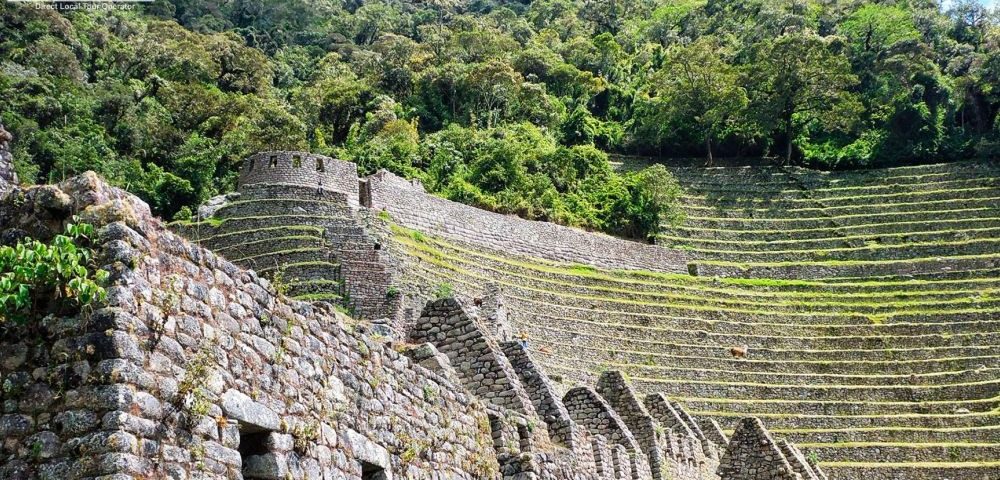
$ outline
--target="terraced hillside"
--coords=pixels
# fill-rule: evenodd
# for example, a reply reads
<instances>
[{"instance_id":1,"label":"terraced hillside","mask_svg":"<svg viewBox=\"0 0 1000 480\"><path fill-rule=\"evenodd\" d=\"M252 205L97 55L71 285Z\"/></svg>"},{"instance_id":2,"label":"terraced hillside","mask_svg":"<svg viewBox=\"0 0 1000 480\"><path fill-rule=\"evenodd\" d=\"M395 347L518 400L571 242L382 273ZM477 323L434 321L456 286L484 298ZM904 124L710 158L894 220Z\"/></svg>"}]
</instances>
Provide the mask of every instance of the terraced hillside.
<instances>
[{"instance_id":1,"label":"terraced hillside","mask_svg":"<svg viewBox=\"0 0 1000 480\"><path fill-rule=\"evenodd\" d=\"M702 261L693 263L701 275L801 278L860 277L900 275L938 275L944 272L963 272L1000 267L1000 166L996 163L968 163L899 168L853 173L827 173L803 169L775 167L759 168L673 169L687 193L681 198L688 216L684 224L661 236L659 243L685 250Z\"/></svg>"},{"instance_id":2,"label":"terraced hillside","mask_svg":"<svg viewBox=\"0 0 1000 480\"><path fill-rule=\"evenodd\" d=\"M679 170L689 220L661 240L692 254L691 275L603 269L547 261L396 227L394 247L414 261L406 262L406 283L448 287L478 297L492 284L502 289L515 331L526 333L543 366L566 387L592 379L604 369L622 369L641 393L660 392L687 405L696 417L716 420L729 431L739 417L760 416L774 433L798 444L836 479L953 479L995 480L1000 478L1000 252L996 245L1000 223L1000 171L995 164L970 163L831 175L783 168ZM744 344L750 347L748 359L733 359L728 350Z\"/></svg>"},{"instance_id":3,"label":"terraced hillside","mask_svg":"<svg viewBox=\"0 0 1000 480\"><path fill-rule=\"evenodd\" d=\"M174 225L189 238L211 249L242 267L252 269L264 276L278 281L292 299L339 302L343 293L335 244L327 234L329 227L357 228L351 212L342 198L327 193L318 195L315 190L288 185L261 185L242 185L240 195L218 208L210 218L201 222Z\"/></svg>"}]
</instances>

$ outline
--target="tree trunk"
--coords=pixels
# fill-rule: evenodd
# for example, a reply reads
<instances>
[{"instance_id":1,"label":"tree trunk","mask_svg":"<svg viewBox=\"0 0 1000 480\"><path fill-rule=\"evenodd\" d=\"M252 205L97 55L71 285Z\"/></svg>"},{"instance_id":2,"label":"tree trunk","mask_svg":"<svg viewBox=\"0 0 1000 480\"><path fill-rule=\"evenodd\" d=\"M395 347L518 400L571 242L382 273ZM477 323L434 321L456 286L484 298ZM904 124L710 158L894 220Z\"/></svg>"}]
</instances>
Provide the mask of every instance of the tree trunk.
<instances>
[{"instance_id":1,"label":"tree trunk","mask_svg":"<svg viewBox=\"0 0 1000 480\"><path fill-rule=\"evenodd\" d=\"M706 136L705 143L707 152L708 166L712 166L713 162L712 142L710 137Z\"/></svg>"},{"instance_id":2,"label":"tree trunk","mask_svg":"<svg viewBox=\"0 0 1000 480\"><path fill-rule=\"evenodd\" d=\"M785 164L790 163L791 161L793 150L792 120L789 117L786 121L785 136L786 134L786 147Z\"/></svg>"}]
</instances>

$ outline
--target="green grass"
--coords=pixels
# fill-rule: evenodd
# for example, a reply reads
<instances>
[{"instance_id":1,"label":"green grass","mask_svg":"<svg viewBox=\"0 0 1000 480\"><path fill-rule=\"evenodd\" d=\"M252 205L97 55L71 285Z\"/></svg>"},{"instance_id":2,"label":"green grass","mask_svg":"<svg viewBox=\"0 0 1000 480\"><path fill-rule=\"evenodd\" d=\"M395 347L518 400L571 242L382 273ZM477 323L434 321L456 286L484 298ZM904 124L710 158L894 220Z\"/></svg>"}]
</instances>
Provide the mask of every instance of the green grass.
<instances>
[{"instance_id":1,"label":"green grass","mask_svg":"<svg viewBox=\"0 0 1000 480\"><path fill-rule=\"evenodd\" d=\"M208 237L203 237L198 240L202 242L209 242L223 238L235 236L248 236L257 233L262 233L280 231L285 230L293 232L297 231L314 233L317 236L322 236L325 230L321 227L306 225L293 225L291 226L276 226L257 229L246 230L222 233Z\"/></svg>"},{"instance_id":2,"label":"green grass","mask_svg":"<svg viewBox=\"0 0 1000 480\"><path fill-rule=\"evenodd\" d=\"M728 296L748 295L771 297L840 297L853 299L872 298L874 304L884 305L890 296L911 296L916 294L908 291L888 292L855 292L840 294L791 292L751 291L713 287L712 284L729 284L745 287L787 286L787 281L757 281L753 279L711 279L678 274L663 274L626 270L603 271L588 265L550 265L543 260L521 261L464 248L436 239L418 244L411 242L405 237L397 238L414 255L420 255L422 259L450 269L465 271L454 264L463 264L477 266L491 271L561 286L584 286L577 283L540 278L536 273L523 275L507 270L500 271L495 268L483 266L481 259L533 272L557 275L573 278L582 278L626 285L620 288L585 286L589 289L617 293L637 293L633 287L637 285L652 287L682 289L700 293L705 292L719 293ZM921 296L943 295L961 293L978 293L984 289L964 292L947 291L920 291ZM821 282L794 282L800 286L825 287ZM645 294L653 296L679 298L684 296L654 292ZM634 277L639 275L655 278L659 282ZM696 295L687 295L689 299L702 299L707 297ZM452 250L463 256L449 254L440 248ZM859 302L844 302L845 305ZM931 284L926 282L918 285Z\"/></svg>"},{"instance_id":3,"label":"green grass","mask_svg":"<svg viewBox=\"0 0 1000 480\"><path fill-rule=\"evenodd\" d=\"M690 262L695 264L736 267L744 269L755 268L767 268L797 266L856 266L879 265L894 265L908 263L916 264L943 261L987 259L1000 259L1000 254L994 253L989 254L942 256L908 259L874 260L842 260L763 262L755 263L705 260L697 260Z\"/></svg>"},{"instance_id":4,"label":"green grass","mask_svg":"<svg viewBox=\"0 0 1000 480\"><path fill-rule=\"evenodd\" d=\"M988 222L1000 224L1000 217L981 217L970 219L942 219L911 222L889 222L858 224L813 228L754 229L747 229L737 230L725 228L693 227L680 225L669 230L699 233L706 233L712 237L729 234L734 234L752 236L778 236L787 238L789 235L822 232L829 232L828 235L834 235L838 232L896 226L913 225L914 227L905 231L925 232L934 230L928 230L924 228L931 225L968 224ZM883 233L871 233L868 235L880 235ZM699 236L693 236L692 240L698 240ZM887 234L900 232L884 232ZM847 234L842 236L851 236Z\"/></svg>"},{"instance_id":5,"label":"green grass","mask_svg":"<svg viewBox=\"0 0 1000 480\"><path fill-rule=\"evenodd\" d=\"M941 215L954 213L979 212L1000 212L1000 208L990 207L978 207L972 208L944 210L929 212L887 212L875 214L871 213L848 214L818 217L750 218L707 217L687 215L686 219L690 220L715 222L778 223L815 222L826 222L861 218L880 217L913 216L932 213L936 215ZM970 219L975 219L980 217L974 217ZM733 231L743 231L737 229Z\"/></svg>"},{"instance_id":6,"label":"green grass","mask_svg":"<svg viewBox=\"0 0 1000 480\"><path fill-rule=\"evenodd\" d=\"M658 302L635 300L597 295L585 295L545 289L526 285L522 282L508 282L496 280L495 276L478 274L450 262L467 263L463 259L447 255L438 250L397 237L397 241L410 248L407 253L426 262L475 279L534 292L585 301L663 308L683 309L693 311L714 311L723 310L727 312L760 315L776 315L814 317L818 316L837 317L857 316L866 318L875 312L859 310L865 307L872 308L897 308L896 312L876 312L885 317L904 314L949 315L965 313L982 313L1000 309L920 309L928 305L939 305L952 303L973 305L980 303L974 298L962 299L953 302L937 300L922 302L883 302L867 304L840 302L761 302L712 299L691 295L645 293L641 295L664 299L681 300L702 304L690 304L671 302ZM729 305L772 306L777 305L802 309L813 309L821 307L854 307L858 311L784 311L723 306ZM505 277L521 278L530 282L548 283L571 287L580 287L569 282L555 282L513 272L497 270L480 264L478 268L493 272ZM618 294L639 294L631 290L594 287L589 289ZM558 268L550 267L541 268L525 265L529 269L533 268L558 274ZM584 273L578 270L565 270L570 273L579 275Z\"/></svg>"},{"instance_id":7,"label":"green grass","mask_svg":"<svg viewBox=\"0 0 1000 480\"><path fill-rule=\"evenodd\" d=\"M274 243L276 242L290 240L317 241L323 242L323 237L303 235L294 235L290 236L281 236L227 246L213 249L217 254L228 250L246 248L257 245Z\"/></svg>"},{"instance_id":8,"label":"green grass","mask_svg":"<svg viewBox=\"0 0 1000 480\"><path fill-rule=\"evenodd\" d=\"M1000 461L988 462L975 461L969 462L880 462L876 463L868 462L853 462L849 461L829 462L821 462L818 463L821 468L869 468L873 469L888 468L940 469L975 468L1000 468Z\"/></svg>"},{"instance_id":9,"label":"green grass","mask_svg":"<svg viewBox=\"0 0 1000 480\"><path fill-rule=\"evenodd\" d=\"M270 252L244 257L232 260L234 262L241 262L252 261L264 257L284 255L289 255L299 253L305 253L316 252L317 254L325 252L325 248L313 247L301 248Z\"/></svg>"}]
</instances>

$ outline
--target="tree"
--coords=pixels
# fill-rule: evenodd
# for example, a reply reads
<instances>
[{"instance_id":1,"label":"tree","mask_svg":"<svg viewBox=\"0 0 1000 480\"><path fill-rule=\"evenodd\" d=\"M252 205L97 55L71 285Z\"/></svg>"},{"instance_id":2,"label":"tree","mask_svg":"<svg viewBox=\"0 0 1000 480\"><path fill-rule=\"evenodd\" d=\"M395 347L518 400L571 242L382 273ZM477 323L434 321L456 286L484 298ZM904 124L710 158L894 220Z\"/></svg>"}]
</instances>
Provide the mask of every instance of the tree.
<instances>
[{"instance_id":1,"label":"tree","mask_svg":"<svg viewBox=\"0 0 1000 480\"><path fill-rule=\"evenodd\" d=\"M849 62L843 54L835 53L829 44L831 40L808 32L798 32L781 36L765 45L762 50L759 64L760 70L752 73L752 78L757 79L755 104L757 111L764 116L761 121L771 124L782 135L785 142L785 160L790 162L793 154L793 143L804 125L816 122L831 130L845 130L852 126L862 109L860 102L850 89L857 84L857 78L851 71Z\"/></svg>"},{"instance_id":2,"label":"tree","mask_svg":"<svg viewBox=\"0 0 1000 480\"><path fill-rule=\"evenodd\" d=\"M740 128L739 123L749 102L746 91L739 83L740 78L737 68L722 59L726 51L713 37L702 37L689 45L683 46L679 45L670 49L664 67L654 75L650 85L659 114L655 118L661 124L675 127L681 125L688 126L699 135L709 162L713 160L712 144L727 137Z\"/></svg>"}]
</instances>

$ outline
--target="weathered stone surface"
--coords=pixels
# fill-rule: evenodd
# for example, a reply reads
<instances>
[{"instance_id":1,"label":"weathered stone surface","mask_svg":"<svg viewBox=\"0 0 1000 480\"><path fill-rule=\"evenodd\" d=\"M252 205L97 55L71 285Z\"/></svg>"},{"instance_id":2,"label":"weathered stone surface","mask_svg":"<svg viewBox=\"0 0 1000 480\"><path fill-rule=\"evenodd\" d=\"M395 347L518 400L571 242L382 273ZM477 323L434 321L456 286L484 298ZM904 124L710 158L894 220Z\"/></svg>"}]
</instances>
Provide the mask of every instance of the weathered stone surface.
<instances>
[{"instance_id":1,"label":"weathered stone surface","mask_svg":"<svg viewBox=\"0 0 1000 480\"><path fill-rule=\"evenodd\" d=\"M274 431L279 429L280 425L279 417L274 411L263 405L254 401L248 396L236 390L229 390L223 395L221 406L225 415L242 423L251 429L258 429Z\"/></svg>"},{"instance_id":2,"label":"weathered stone surface","mask_svg":"<svg viewBox=\"0 0 1000 480\"><path fill-rule=\"evenodd\" d=\"M656 416L645 412L621 374L606 374L598 388L611 402L586 387L561 399L523 341L499 343L512 337L503 305L489 300L471 308L457 299L440 299L422 306L422 319L410 329L423 345L407 348L362 320L349 319L326 305L290 301L275 290L277 285L165 230L143 203L88 174L64 182L56 188L31 190L36 201L3 208L44 209L53 225L64 222L70 211L80 211L99 227L97 250L102 264L114 265L107 305L86 317L51 319L52 337L44 342L25 341L25 329L5 329L0 344L9 354L2 363L5 394L0 426L0 477L203 478L356 478L382 468L383 478L596 480L657 478L665 467L676 480L716 479L697 467L701 453L672 433L663 433ZM356 274L385 259L372 236L338 248L338 255L355 255ZM354 279L373 278L381 289L363 290L371 305L400 305L386 296L390 278L359 276ZM349 174L322 188L325 198L343 201L352 188ZM269 157L257 157L284 175L306 174L294 164L271 166ZM268 172L256 171L252 185L275 195L282 192L263 183ZM333 170L341 168L323 158L306 156L298 162L322 161ZM40 229L28 219L10 228Z\"/></svg>"}]
</instances>

